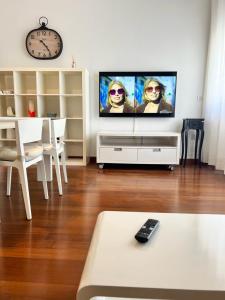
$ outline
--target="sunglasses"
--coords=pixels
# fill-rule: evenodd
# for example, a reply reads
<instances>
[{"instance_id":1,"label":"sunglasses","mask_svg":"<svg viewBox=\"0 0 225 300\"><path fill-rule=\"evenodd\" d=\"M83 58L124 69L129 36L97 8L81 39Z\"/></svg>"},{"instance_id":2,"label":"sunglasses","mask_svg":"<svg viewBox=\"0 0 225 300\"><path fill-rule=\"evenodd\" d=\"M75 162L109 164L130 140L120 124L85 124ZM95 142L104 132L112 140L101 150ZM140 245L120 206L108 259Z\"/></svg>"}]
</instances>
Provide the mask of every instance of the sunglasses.
<instances>
[{"instance_id":1,"label":"sunglasses","mask_svg":"<svg viewBox=\"0 0 225 300\"><path fill-rule=\"evenodd\" d=\"M145 90L145 91L151 93L149 92L153 92L154 89L156 93L157 92L160 92L161 90L160 86L155 86L157 87L147 87Z\"/></svg>"},{"instance_id":2,"label":"sunglasses","mask_svg":"<svg viewBox=\"0 0 225 300\"><path fill-rule=\"evenodd\" d=\"M119 90L111 89L109 92L110 95L115 95L116 93L116 92L120 95L124 94L124 89L122 88L117 89Z\"/></svg>"}]
</instances>

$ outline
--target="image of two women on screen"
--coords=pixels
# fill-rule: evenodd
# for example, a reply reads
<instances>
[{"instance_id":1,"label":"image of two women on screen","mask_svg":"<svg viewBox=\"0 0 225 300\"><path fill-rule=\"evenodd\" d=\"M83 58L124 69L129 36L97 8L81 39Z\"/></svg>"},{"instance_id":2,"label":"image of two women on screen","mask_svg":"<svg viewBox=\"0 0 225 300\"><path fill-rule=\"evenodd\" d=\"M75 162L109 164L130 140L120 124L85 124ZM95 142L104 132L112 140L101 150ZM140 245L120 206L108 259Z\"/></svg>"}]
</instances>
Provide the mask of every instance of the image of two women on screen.
<instances>
[{"instance_id":1,"label":"image of two women on screen","mask_svg":"<svg viewBox=\"0 0 225 300\"><path fill-rule=\"evenodd\" d=\"M129 77L120 76L115 77L111 76L106 78L101 78L100 85L100 102L101 112L106 113L163 113L167 114L174 112L176 87L176 76L167 76L149 77L145 76Z\"/></svg>"}]
</instances>

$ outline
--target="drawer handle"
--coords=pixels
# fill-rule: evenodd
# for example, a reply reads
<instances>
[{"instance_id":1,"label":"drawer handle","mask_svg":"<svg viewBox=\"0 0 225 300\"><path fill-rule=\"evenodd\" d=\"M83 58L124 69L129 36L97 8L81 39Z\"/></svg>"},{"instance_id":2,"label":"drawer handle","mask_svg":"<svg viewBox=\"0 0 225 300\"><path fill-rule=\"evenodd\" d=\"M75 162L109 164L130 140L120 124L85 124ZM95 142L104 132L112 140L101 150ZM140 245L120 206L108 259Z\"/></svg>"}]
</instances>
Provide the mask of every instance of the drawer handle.
<instances>
[{"instance_id":1,"label":"drawer handle","mask_svg":"<svg viewBox=\"0 0 225 300\"><path fill-rule=\"evenodd\" d=\"M122 151L122 148L114 148L114 151Z\"/></svg>"},{"instance_id":2,"label":"drawer handle","mask_svg":"<svg viewBox=\"0 0 225 300\"><path fill-rule=\"evenodd\" d=\"M154 147L153 152L161 152L161 148L155 148Z\"/></svg>"}]
</instances>

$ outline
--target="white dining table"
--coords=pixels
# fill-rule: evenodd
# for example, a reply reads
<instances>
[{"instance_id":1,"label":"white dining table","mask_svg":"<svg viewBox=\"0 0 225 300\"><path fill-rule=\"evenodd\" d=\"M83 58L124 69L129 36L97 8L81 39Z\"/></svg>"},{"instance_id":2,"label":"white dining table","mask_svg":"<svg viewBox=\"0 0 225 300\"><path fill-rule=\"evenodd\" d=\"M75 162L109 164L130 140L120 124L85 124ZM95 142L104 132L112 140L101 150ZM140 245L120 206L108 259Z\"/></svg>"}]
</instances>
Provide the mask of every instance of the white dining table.
<instances>
[{"instance_id":1,"label":"white dining table","mask_svg":"<svg viewBox=\"0 0 225 300\"><path fill-rule=\"evenodd\" d=\"M28 117L0 117L0 130L5 129L11 129L15 128L15 123L17 120L24 119L31 119ZM40 118L43 119L43 125L42 142L45 143L51 143L51 119L49 118ZM44 155L45 166L46 172L46 177L47 181L52 181L53 177L52 176L52 160L50 156L48 155ZM38 181L42 181L42 179L39 171L37 168L37 177Z\"/></svg>"}]
</instances>

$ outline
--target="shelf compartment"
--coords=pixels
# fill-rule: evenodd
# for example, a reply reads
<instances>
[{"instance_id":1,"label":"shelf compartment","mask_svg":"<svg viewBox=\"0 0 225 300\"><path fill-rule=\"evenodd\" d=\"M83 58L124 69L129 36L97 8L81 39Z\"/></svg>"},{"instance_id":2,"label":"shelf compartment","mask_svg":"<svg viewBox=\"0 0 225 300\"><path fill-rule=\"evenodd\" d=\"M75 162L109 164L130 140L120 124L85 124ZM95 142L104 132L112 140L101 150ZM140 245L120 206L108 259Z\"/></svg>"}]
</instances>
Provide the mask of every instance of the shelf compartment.
<instances>
[{"instance_id":1,"label":"shelf compartment","mask_svg":"<svg viewBox=\"0 0 225 300\"><path fill-rule=\"evenodd\" d=\"M31 96L25 95L27 96L17 96L15 97L16 101L16 116L19 117L29 117L28 111L29 107L29 103L31 102L33 104L36 115L37 117L37 97L35 96Z\"/></svg>"},{"instance_id":2,"label":"shelf compartment","mask_svg":"<svg viewBox=\"0 0 225 300\"><path fill-rule=\"evenodd\" d=\"M142 146L151 147L177 147L177 137L170 136L166 137L167 136L162 137L158 136L159 137L155 136L156 137L142 137Z\"/></svg>"},{"instance_id":3,"label":"shelf compartment","mask_svg":"<svg viewBox=\"0 0 225 300\"><path fill-rule=\"evenodd\" d=\"M65 145L66 159L71 159L69 160L78 159L83 159L83 143L77 142L65 142Z\"/></svg>"},{"instance_id":4,"label":"shelf compartment","mask_svg":"<svg viewBox=\"0 0 225 300\"><path fill-rule=\"evenodd\" d=\"M5 94L11 93L9 94L14 94L14 89L13 72L11 71L0 71L0 91Z\"/></svg>"},{"instance_id":5,"label":"shelf compartment","mask_svg":"<svg viewBox=\"0 0 225 300\"><path fill-rule=\"evenodd\" d=\"M117 136L119 137L113 136L101 136L100 139L100 145L103 146L129 146L133 147L132 146L136 147L142 143L142 138L140 137L135 137Z\"/></svg>"},{"instance_id":6,"label":"shelf compartment","mask_svg":"<svg viewBox=\"0 0 225 300\"><path fill-rule=\"evenodd\" d=\"M65 139L68 140L83 140L83 120L75 119L67 119L66 124Z\"/></svg>"},{"instance_id":7,"label":"shelf compartment","mask_svg":"<svg viewBox=\"0 0 225 300\"><path fill-rule=\"evenodd\" d=\"M39 71L41 72L37 72L38 84L37 89L37 93L40 94L48 94L53 95L59 94L59 73L54 71Z\"/></svg>"},{"instance_id":8,"label":"shelf compartment","mask_svg":"<svg viewBox=\"0 0 225 300\"><path fill-rule=\"evenodd\" d=\"M60 72L60 82L61 94L82 94L82 71L64 71Z\"/></svg>"},{"instance_id":9,"label":"shelf compartment","mask_svg":"<svg viewBox=\"0 0 225 300\"><path fill-rule=\"evenodd\" d=\"M61 96L61 108L62 112L61 116L63 117L72 118L80 118L82 119L83 112L82 109L83 106L82 101L82 97L76 96L70 97L72 96Z\"/></svg>"},{"instance_id":10,"label":"shelf compartment","mask_svg":"<svg viewBox=\"0 0 225 300\"><path fill-rule=\"evenodd\" d=\"M126 146L135 147L139 146L146 147L176 147L177 145L177 138L175 137L149 137L141 136L143 137L127 136L101 136L100 139L100 146L122 146L120 147Z\"/></svg>"},{"instance_id":11,"label":"shelf compartment","mask_svg":"<svg viewBox=\"0 0 225 300\"><path fill-rule=\"evenodd\" d=\"M50 96L39 96L37 97L38 101L38 116L41 117L46 117L50 116L47 114L55 114L55 117L60 117L60 100L59 96L52 96L48 95Z\"/></svg>"},{"instance_id":12,"label":"shelf compartment","mask_svg":"<svg viewBox=\"0 0 225 300\"><path fill-rule=\"evenodd\" d=\"M0 116L7 116L7 109L10 105L12 108L12 110L15 115L15 105L14 96L4 95L5 96L1 95L0 96Z\"/></svg>"},{"instance_id":13,"label":"shelf compartment","mask_svg":"<svg viewBox=\"0 0 225 300\"><path fill-rule=\"evenodd\" d=\"M15 94L22 94L26 95L27 94L31 95L36 95L37 91L36 84L36 72L34 71L17 71L19 72L15 72Z\"/></svg>"},{"instance_id":14,"label":"shelf compartment","mask_svg":"<svg viewBox=\"0 0 225 300\"><path fill-rule=\"evenodd\" d=\"M0 139L0 145L3 147L11 147L9 148L13 147L16 147L16 140L12 139L14 140L9 140L11 139L7 140L3 140L1 141Z\"/></svg>"},{"instance_id":15,"label":"shelf compartment","mask_svg":"<svg viewBox=\"0 0 225 300\"><path fill-rule=\"evenodd\" d=\"M17 140L15 138L15 129L13 128L9 128L11 129L1 129L0 134L0 141L13 141Z\"/></svg>"}]
</instances>

